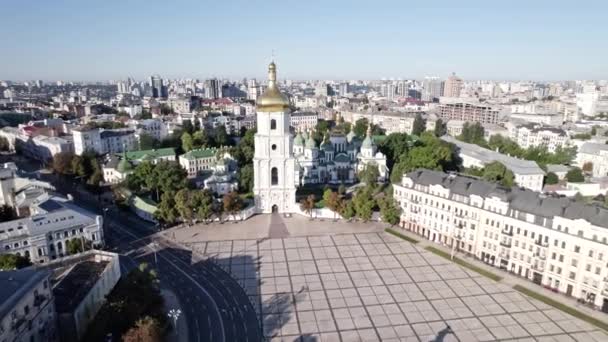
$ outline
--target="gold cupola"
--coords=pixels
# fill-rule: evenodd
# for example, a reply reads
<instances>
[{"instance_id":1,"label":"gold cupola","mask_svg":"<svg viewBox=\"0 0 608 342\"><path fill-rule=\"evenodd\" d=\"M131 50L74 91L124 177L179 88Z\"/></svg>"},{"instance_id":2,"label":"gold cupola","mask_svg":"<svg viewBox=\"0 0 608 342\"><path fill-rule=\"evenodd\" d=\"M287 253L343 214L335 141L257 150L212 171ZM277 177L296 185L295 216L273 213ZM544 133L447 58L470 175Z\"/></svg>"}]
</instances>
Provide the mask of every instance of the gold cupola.
<instances>
[{"instance_id":1,"label":"gold cupola","mask_svg":"<svg viewBox=\"0 0 608 342\"><path fill-rule=\"evenodd\" d=\"M281 93L277 85L276 80L276 66L274 62L271 62L268 69L268 87L262 95L258 97L257 102L257 112L282 112L286 111L290 109L290 104L289 100L285 95Z\"/></svg>"}]
</instances>

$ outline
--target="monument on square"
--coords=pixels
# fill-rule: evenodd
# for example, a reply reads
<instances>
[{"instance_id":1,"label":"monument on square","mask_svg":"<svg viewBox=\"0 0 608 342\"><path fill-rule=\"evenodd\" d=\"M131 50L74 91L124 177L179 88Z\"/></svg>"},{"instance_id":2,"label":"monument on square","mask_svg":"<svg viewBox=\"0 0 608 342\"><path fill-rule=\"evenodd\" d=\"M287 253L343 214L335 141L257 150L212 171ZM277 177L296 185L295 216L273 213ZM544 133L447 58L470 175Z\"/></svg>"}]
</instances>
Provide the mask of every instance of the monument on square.
<instances>
[{"instance_id":1,"label":"monument on square","mask_svg":"<svg viewBox=\"0 0 608 342\"><path fill-rule=\"evenodd\" d=\"M254 156L253 160L254 178L254 186L253 188L255 205L257 213L292 213L296 210L295 160L292 147L293 139L290 129L290 118L291 106L288 98L280 92L276 80L276 64L271 61L268 71L268 88L257 100L256 118L257 122L257 132L254 139Z\"/></svg>"}]
</instances>

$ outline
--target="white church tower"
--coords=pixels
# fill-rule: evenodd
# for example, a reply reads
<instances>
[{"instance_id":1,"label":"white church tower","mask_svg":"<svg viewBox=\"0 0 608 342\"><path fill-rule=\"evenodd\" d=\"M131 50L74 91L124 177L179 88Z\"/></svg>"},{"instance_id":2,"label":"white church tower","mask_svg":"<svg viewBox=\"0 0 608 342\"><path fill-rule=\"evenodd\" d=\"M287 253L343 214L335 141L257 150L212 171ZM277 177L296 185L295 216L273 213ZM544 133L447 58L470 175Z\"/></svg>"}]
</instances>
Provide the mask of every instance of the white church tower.
<instances>
[{"instance_id":1,"label":"white church tower","mask_svg":"<svg viewBox=\"0 0 608 342\"><path fill-rule=\"evenodd\" d=\"M276 212L281 213L289 213L293 211L296 204L295 199L296 190L294 177L295 173L295 162L292 151L293 138L290 132L290 104L288 98L279 91L276 81L276 66L273 61L269 66L268 77L268 88L257 100L257 132L254 139L254 146L255 150L253 159L254 177L254 196L257 212L262 213Z\"/></svg>"}]
</instances>

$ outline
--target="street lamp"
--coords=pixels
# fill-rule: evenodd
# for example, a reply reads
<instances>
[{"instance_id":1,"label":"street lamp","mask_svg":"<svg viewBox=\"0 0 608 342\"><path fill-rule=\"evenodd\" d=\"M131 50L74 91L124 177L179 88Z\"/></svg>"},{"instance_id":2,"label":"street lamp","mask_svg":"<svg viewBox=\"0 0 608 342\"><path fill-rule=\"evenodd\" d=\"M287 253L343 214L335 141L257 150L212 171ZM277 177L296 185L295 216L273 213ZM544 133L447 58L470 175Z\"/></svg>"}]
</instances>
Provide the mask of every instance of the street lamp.
<instances>
[{"instance_id":1,"label":"street lamp","mask_svg":"<svg viewBox=\"0 0 608 342\"><path fill-rule=\"evenodd\" d=\"M158 247L158 243L154 242L153 241L150 245L152 250L153 250L155 262L155 265L158 266L157 263L157 258L156 247Z\"/></svg>"},{"instance_id":2,"label":"street lamp","mask_svg":"<svg viewBox=\"0 0 608 342\"><path fill-rule=\"evenodd\" d=\"M168 313L168 317L172 319L174 324L174 327L176 331L176 335L178 333L177 326L177 322L181 314L181 310L179 309L171 309Z\"/></svg>"}]
</instances>

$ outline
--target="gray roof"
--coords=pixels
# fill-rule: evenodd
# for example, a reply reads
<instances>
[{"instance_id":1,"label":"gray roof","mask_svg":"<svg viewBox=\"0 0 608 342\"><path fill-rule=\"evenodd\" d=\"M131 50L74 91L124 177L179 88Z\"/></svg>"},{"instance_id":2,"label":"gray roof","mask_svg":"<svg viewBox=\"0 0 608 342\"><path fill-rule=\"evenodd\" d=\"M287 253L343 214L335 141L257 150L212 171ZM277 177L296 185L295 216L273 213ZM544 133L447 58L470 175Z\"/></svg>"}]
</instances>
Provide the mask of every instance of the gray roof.
<instances>
[{"instance_id":1,"label":"gray roof","mask_svg":"<svg viewBox=\"0 0 608 342\"><path fill-rule=\"evenodd\" d=\"M547 172L560 173L564 172L568 172L570 168L569 166L557 164L546 164Z\"/></svg>"},{"instance_id":2,"label":"gray roof","mask_svg":"<svg viewBox=\"0 0 608 342\"><path fill-rule=\"evenodd\" d=\"M24 296L41 281L45 278L49 276L49 272L32 268L27 268L25 269L10 271L4 271L0 272L0 294L0 320L4 318L17 304L20 300Z\"/></svg>"},{"instance_id":3,"label":"gray roof","mask_svg":"<svg viewBox=\"0 0 608 342\"><path fill-rule=\"evenodd\" d=\"M559 197L548 197L533 191L515 187L507 188L500 185L468 176L452 174L447 174L442 172L423 169L419 169L406 175L417 184L426 185L440 185L450 190L450 193L467 196L474 195L486 198L491 197L497 197L508 202L510 210L516 210L520 212L532 214L536 216L551 219L555 216L563 217L571 220L582 219L596 226L608 228L608 209L598 206L590 205L567 198Z\"/></svg>"},{"instance_id":4,"label":"gray roof","mask_svg":"<svg viewBox=\"0 0 608 342\"><path fill-rule=\"evenodd\" d=\"M607 144L595 143L587 142L582 145L579 150L580 153L595 154L599 154L600 151L608 151L608 146Z\"/></svg>"},{"instance_id":5,"label":"gray roof","mask_svg":"<svg viewBox=\"0 0 608 342\"><path fill-rule=\"evenodd\" d=\"M458 147L460 153L479 160L483 163L486 164L497 161L504 165L515 174L524 175L544 174L544 171L540 168L536 162L527 160L520 159L508 156L504 154L487 149L474 144L466 143L449 136L443 136L441 139Z\"/></svg>"}]
</instances>

